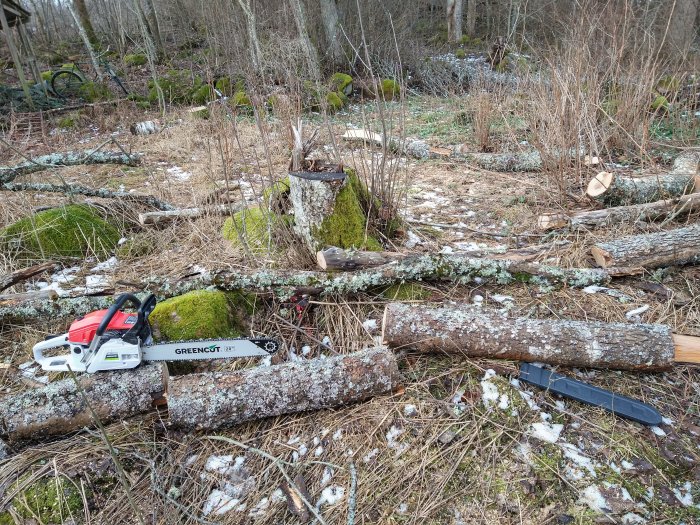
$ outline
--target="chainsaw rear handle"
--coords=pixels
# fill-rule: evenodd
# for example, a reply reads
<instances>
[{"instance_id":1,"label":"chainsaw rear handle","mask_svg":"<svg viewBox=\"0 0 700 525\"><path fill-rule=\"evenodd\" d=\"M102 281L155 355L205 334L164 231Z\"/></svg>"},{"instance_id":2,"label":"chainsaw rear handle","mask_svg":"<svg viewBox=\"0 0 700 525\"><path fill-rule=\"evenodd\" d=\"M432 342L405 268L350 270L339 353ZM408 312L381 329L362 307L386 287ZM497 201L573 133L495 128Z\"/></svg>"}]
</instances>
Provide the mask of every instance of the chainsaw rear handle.
<instances>
[{"instance_id":1,"label":"chainsaw rear handle","mask_svg":"<svg viewBox=\"0 0 700 525\"><path fill-rule=\"evenodd\" d=\"M95 340L99 339L105 332L114 315L128 302L132 302L138 310L141 306L141 301L134 295L130 293L125 293L118 296L114 304L110 306L98 327L95 333Z\"/></svg>"}]
</instances>

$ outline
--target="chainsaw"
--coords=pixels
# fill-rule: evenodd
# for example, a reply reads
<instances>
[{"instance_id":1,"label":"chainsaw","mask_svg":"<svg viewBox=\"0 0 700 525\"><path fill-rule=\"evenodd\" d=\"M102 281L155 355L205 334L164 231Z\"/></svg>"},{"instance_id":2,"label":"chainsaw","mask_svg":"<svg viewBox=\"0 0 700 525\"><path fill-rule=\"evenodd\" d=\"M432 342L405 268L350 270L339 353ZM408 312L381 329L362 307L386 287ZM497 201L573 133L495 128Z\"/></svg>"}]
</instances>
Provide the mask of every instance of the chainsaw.
<instances>
[{"instance_id":1,"label":"chainsaw","mask_svg":"<svg viewBox=\"0 0 700 525\"><path fill-rule=\"evenodd\" d=\"M142 303L133 293L120 294L109 309L94 311L74 321L66 334L50 337L33 347L34 360L46 371L61 371L92 372L134 368L144 361L175 361L266 356L276 353L280 344L272 339L220 339L154 343L148 318L156 305L156 297L151 294ZM136 312L126 312L121 309L128 303L134 303ZM69 353L60 355L46 355L50 351L54 351L67 348Z\"/></svg>"}]
</instances>

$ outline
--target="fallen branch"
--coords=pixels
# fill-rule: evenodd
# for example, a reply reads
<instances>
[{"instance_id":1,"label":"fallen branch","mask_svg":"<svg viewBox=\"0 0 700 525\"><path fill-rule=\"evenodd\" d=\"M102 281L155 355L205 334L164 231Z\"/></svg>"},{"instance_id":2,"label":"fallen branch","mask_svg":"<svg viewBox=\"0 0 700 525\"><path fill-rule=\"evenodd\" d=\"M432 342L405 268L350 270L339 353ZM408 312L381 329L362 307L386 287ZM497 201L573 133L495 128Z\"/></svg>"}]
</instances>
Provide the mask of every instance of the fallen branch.
<instances>
[{"instance_id":1,"label":"fallen branch","mask_svg":"<svg viewBox=\"0 0 700 525\"><path fill-rule=\"evenodd\" d=\"M660 370L668 368L678 361L700 362L700 337L674 336L666 325L589 322L565 320L542 320L526 318L512 318L502 313L474 306L458 304L440 307L394 303L386 306L383 322L383 340L391 348L409 347L424 352L445 352L473 357L485 357L547 363L559 365L635 370ZM682 351L676 352L677 345Z\"/></svg>"},{"instance_id":2,"label":"fallen branch","mask_svg":"<svg viewBox=\"0 0 700 525\"><path fill-rule=\"evenodd\" d=\"M542 160L539 151L532 151L530 152L502 153L463 153L458 156L470 164L474 164L483 169L491 171L502 172L537 172L542 171Z\"/></svg>"},{"instance_id":3,"label":"fallen branch","mask_svg":"<svg viewBox=\"0 0 700 525\"><path fill-rule=\"evenodd\" d=\"M12 442L42 439L51 436L63 435L96 424L73 378L69 377L41 387L3 398L0 404L0 437ZM80 386L92 402L92 407L102 424L117 421L152 410L155 403L162 398L166 389L167 373L163 364L149 364L130 370L92 374L82 374L77 377Z\"/></svg>"},{"instance_id":4,"label":"fallen branch","mask_svg":"<svg viewBox=\"0 0 700 525\"><path fill-rule=\"evenodd\" d=\"M676 265L700 263L700 224L695 224L688 227L654 233L629 236L607 242L594 245L591 251L596 263L604 269L613 266L630 266L648 268L653 268Z\"/></svg>"},{"instance_id":5,"label":"fallen branch","mask_svg":"<svg viewBox=\"0 0 700 525\"><path fill-rule=\"evenodd\" d=\"M221 372L184 375L171 378L168 388L168 403L169 421L174 426L186 429L215 429L227 427L247 421L286 414L334 407L366 400L374 396L389 393L400 386L400 378L395 356L388 350L374 349L341 356L297 362L290 362L268 367L261 367L234 372Z\"/></svg>"},{"instance_id":6,"label":"fallen branch","mask_svg":"<svg viewBox=\"0 0 700 525\"><path fill-rule=\"evenodd\" d=\"M57 263L54 261L49 261L26 268L23 268L7 274L0 276L0 292L18 283L47 271L55 271L57 268Z\"/></svg>"},{"instance_id":7,"label":"fallen branch","mask_svg":"<svg viewBox=\"0 0 700 525\"><path fill-rule=\"evenodd\" d=\"M655 220L664 217L677 217L681 215L700 211L700 193L692 193L676 198L647 203L615 207L598 210L579 212L570 215L564 214L543 214L538 219L538 228L542 230L550 230L568 227L572 229L586 228L590 229L619 223Z\"/></svg>"},{"instance_id":8,"label":"fallen branch","mask_svg":"<svg viewBox=\"0 0 700 525\"><path fill-rule=\"evenodd\" d=\"M108 198L136 202L161 210L174 210L173 206L154 197L149 195L138 195L123 191L114 191L103 188L95 189L76 184L65 184L59 185L43 183L16 183L11 182L0 184L0 190L13 191L31 191L61 193L69 195L82 195L92 197Z\"/></svg>"},{"instance_id":9,"label":"fallen branch","mask_svg":"<svg viewBox=\"0 0 700 525\"><path fill-rule=\"evenodd\" d=\"M227 215L244 209L246 205L240 204L222 204L214 206L208 206L195 208L169 209L165 211L151 212L147 212L139 214L139 221L142 226L159 226L180 219L189 219L196 218L207 215Z\"/></svg>"},{"instance_id":10,"label":"fallen branch","mask_svg":"<svg viewBox=\"0 0 700 525\"><path fill-rule=\"evenodd\" d=\"M85 151L71 151L63 153L54 153L33 158L14 166L4 167L0 167L0 183L7 183L13 181L17 176L29 174L51 168L63 166L85 165L94 164L114 164L137 165L141 157L139 154L127 154L123 152L114 152L95 150L87 150Z\"/></svg>"}]
</instances>

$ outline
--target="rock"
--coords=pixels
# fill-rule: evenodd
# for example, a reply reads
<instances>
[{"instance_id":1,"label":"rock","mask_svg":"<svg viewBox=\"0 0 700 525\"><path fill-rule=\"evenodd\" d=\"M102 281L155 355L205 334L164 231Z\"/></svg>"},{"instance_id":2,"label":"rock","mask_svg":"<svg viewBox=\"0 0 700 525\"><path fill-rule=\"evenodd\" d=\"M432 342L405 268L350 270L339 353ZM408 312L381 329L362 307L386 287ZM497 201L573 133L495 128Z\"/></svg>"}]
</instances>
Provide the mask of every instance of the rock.
<instances>
[{"instance_id":1,"label":"rock","mask_svg":"<svg viewBox=\"0 0 700 525\"><path fill-rule=\"evenodd\" d=\"M437 438L439 442L443 445L447 445L453 441L456 437L456 433L448 429L441 433L439 437Z\"/></svg>"},{"instance_id":2,"label":"rock","mask_svg":"<svg viewBox=\"0 0 700 525\"><path fill-rule=\"evenodd\" d=\"M117 228L99 216L93 208L83 205L70 205L40 212L31 217L24 218L5 228L0 231L0 251L12 254L16 257L32 261L69 257L82 257L93 254L104 258L115 248L121 236Z\"/></svg>"},{"instance_id":3,"label":"rock","mask_svg":"<svg viewBox=\"0 0 700 525\"><path fill-rule=\"evenodd\" d=\"M353 91L353 86L352 84L353 80L351 76L347 74L338 72L338 73L333 74L330 80L332 90L336 92L342 93L349 97Z\"/></svg>"}]
</instances>

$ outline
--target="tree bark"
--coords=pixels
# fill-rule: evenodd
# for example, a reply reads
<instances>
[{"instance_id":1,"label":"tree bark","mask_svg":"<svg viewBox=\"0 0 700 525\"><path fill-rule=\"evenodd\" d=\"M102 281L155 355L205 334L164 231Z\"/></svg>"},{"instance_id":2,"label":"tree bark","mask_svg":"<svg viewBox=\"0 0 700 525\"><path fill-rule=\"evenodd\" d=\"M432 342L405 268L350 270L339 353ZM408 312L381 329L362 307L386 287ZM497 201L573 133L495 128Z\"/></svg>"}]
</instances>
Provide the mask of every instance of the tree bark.
<instances>
[{"instance_id":1,"label":"tree bark","mask_svg":"<svg viewBox=\"0 0 700 525\"><path fill-rule=\"evenodd\" d=\"M476 23L476 0L467 0L466 28L466 32L470 37L474 37L475 33Z\"/></svg>"},{"instance_id":2,"label":"tree bark","mask_svg":"<svg viewBox=\"0 0 700 525\"><path fill-rule=\"evenodd\" d=\"M670 216L674 217L700 211L700 193L693 193L676 198L648 203L607 208L598 210L579 212L569 215L559 213L539 215L537 226L541 230L550 230L568 227L572 229L593 229L599 227L622 223L632 223L640 221L649 221Z\"/></svg>"},{"instance_id":3,"label":"tree bark","mask_svg":"<svg viewBox=\"0 0 700 525\"><path fill-rule=\"evenodd\" d=\"M93 33L94 42L90 40L90 37L82 19L83 13L76 14L70 3L68 3L67 7L73 18L78 28L79 33L84 42L86 48L91 59L92 65L98 80L103 81L103 74L96 55L95 50L100 48L91 25L89 26ZM84 0L77 0L76 6L82 5L85 10L86 19L89 25L89 17L87 17L87 10L85 7Z\"/></svg>"},{"instance_id":4,"label":"tree bark","mask_svg":"<svg viewBox=\"0 0 700 525\"><path fill-rule=\"evenodd\" d=\"M446 0L447 29L448 31L448 41L451 42L456 43L460 41L462 34L462 22L463 0Z\"/></svg>"},{"instance_id":5,"label":"tree bark","mask_svg":"<svg viewBox=\"0 0 700 525\"><path fill-rule=\"evenodd\" d=\"M79 20L79 26L81 26L84 31L86 39L92 47L94 49L100 49L100 44L93 27L91 21L85 0L73 0L73 5L77 14L76 20Z\"/></svg>"},{"instance_id":6,"label":"tree bark","mask_svg":"<svg viewBox=\"0 0 700 525\"><path fill-rule=\"evenodd\" d=\"M292 10L299 35L303 45L309 71L308 71L310 78L319 78L320 72L318 53L310 39L306 27L306 17L300 0L290 0Z\"/></svg>"},{"instance_id":7,"label":"tree bark","mask_svg":"<svg viewBox=\"0 0 700 525\"><path fill-rule=\"evenodd\" d=\"M161 62L165 55L165 50L163 41L161 36L160 27L156 10L154 5L153 0L143 0L146 7L146 11L144 15L147 22L147 25L156 49L156 55L158 62Z\"/></svg>"},{"instance_id":8,"label":"tree bark","mask_svg":"<svg viewBox=\"0 0 700 525\"><path fill-rule=\"evenodd\" d=\"M94 426L95 422L89 408L80 392L82 390L102 424L117 421L151 410L164 395L167 383L167 368L160 364L149 364L130 370L77 375L79 389L71 376L45 386L6 397L0 403L0 437L11 442L34 440L61 435L78 430L86 426Z\"/></svg>"},{"instance_id":9,"label":"tree bark","mask_svg":"<svg viewBox=\"0 0 700 525\"><path fill-rule=\"evenodd\" d=\"M86 150L84 151L70 151L63 153L54 153L33 158L14 166L0 167L0 183L7 183L12 181L18 176L25 175L51 168L62 166L84 165L95 164L121 164L133 166L139 163L141 156L138 154L126 154L122 152L97 151L93 150Z\"/></svg>"},{"instance_id":10,"label":"tree bark","mask_svg":"<svg viewBox=\"0 0 700 525\"><path fill-rule=\"evenodd\" d=\"M240 204L222 204L214 206L207 206L196 208L192 208L176 209L163 211L147 212L139 214L139 221L142 226L161 226L179 219L191 219L209 215L226 215L240 211L245 208L246 205Z\"/></svg>"},{"instance_id":11,"label":"tree bark","mask_svg":"<svg viewBox=\"0 0 700 525\"><path fill-rule=\"evenodd\" d=\"M557 365L636 370L658 370L669 368L674 362L675 344L670 328L664 325L587 322L564 320L542 320L526 318L511 318L499 312L469 305L457 305L440 307L392 303L386 306L383 322L383 337L385 344L392 348L408 347L424 352L444 352L472 357L484 357L548 363Z\"/></svg>"},{"instance_id":12,"label":"tree bark","mask_svg":"<svg viewBox=\"0 0 700 525\"><path fill-rule=\"evenodd\" d=\"M0 275L0 292L18 283L42 273L55 270L58 264L54 261L48 261L27 268L23 268L4 275Z\"/></svg>"},{"instance_id":13,"label":"tree bark","mask_svg":"<svg viewBox=\"0 0 700 525\"><path fill-rule=\"evenodd\" d=\"M596 263L603 268L618 266L651 268L687 264L694 264L700 262L700 224L693 225L683 228L647 234L629 236L608 242L596 244L591 250Z\"/></svg>"},{"instance_id":14,"label":"tree bark","mask_svg":"<svg viewBox=\"0 0 700 525\"><path fill-rule=\"evenodd\" d=\"M680 196L693 191L695 182L695 174L672 172L667 174L637 178L625 177L608 172L601 172L589 182L587 189L587 195L593 199L605 205L612 206L649 203L656 201Z\"/></svg>"},{"instance_id":15,"label":"tree bark","mask_svg":"<svg viewBox=\"0 0 700 525\"><path fill-rule=\"evenodd\" d=\"M248 35L249 44L248 46L251 56L251 61L255 72L259 74L262 70L262 53L257 35L256 22L255 16L251 7L251 0L238 0L239 5L243 11L246 19L246 27Z\"/></svg>"},{"instance_id":16,"label":"tree bark","mask_svg":"<svg viewBox=\"0 0 700 525\"><path fill-rule=\"evenodd\" d=\"M664 47L666 52L675 56L684 56L688 53L689 49L695 38L697 33L697 27L695 23L700 2L697 0L676 0L668 2L672 10L669 14L668 27L668 33L666 36L666 43Z\"/></svg>"},{"instance_id":17,"label":"tree bark","mask_svg":"<svg viewBox=\"0 0 700 525\"><path fill-rule=\"evenodd\" d=\"M124 191L114 191L104 188L98 188L96 189L76 184L69 184L57 185L45 183L11 183L0 184L0 190L11 191L31 191L61 193L68 195L80 195L110 199L117 199L125 201L136 202L161 210L173 210L173 206L150 195L139 195Z\"/></svg>"},{"instance_id":18,"label":"tree bark","mask_svg":"<svg viewBox=\"0 0 700 525\"><path fill-rule=\"evenodd\" d=\"M343 52L338 35L339 20L336 2L336 0L320 0L321 17L329 52L333 66L341 65L344 59Z\"/></svg>"},{"instance_id":19,"label":"tree bark","mask_svg":"<svg viewBox=\"0 0 700 525\"><path fill-rule=\"evenodd\" d=\"M171 378L168 389L168 403L169 421L174 426L186 429L217 429L231 426L252 420L311 410L318 410L363 401L375 396L392 392L400 386L400 377L395 357L391 351L380 349L373 349L352 354L250 369L234 372L221 372L185 375Z\"/></svg>"},{"instance_id":20,"label":"tree bark","mask_svg":"<svg viewBox=\"0 0 700 525\"><path fill-rule=\"evenodd\" d=\"M346 250L335 247L331 247L317 252L317 262L319 267L323 270L336 270L347 271L377 267L398 260L406 259L406 254L386 252L376 252L353 250Z\"/></svg>"}]
</instances>

